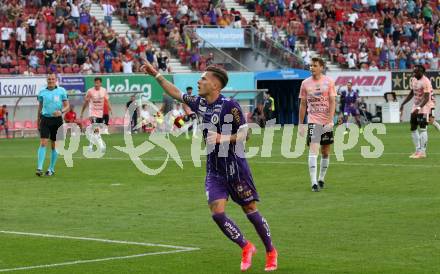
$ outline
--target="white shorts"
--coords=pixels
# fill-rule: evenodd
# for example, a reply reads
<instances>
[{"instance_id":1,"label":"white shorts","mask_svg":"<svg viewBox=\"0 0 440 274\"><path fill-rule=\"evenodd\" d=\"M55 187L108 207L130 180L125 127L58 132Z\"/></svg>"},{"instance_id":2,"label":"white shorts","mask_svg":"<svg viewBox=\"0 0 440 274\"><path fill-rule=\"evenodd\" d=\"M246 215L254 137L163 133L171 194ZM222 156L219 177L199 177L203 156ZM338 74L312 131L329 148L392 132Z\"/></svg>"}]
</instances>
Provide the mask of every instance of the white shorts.
<instances>
[{"instance_id":1,"label":"white shorts","mask_svg":"<svg viewBox=\"0 0 440 274\"><path fill-rule=\"evenodd\" d=\"M64 44L65 42L65 35L61 33L56 33L56 43L59 44L59 43Z\"/></svg>"}]
</instances>

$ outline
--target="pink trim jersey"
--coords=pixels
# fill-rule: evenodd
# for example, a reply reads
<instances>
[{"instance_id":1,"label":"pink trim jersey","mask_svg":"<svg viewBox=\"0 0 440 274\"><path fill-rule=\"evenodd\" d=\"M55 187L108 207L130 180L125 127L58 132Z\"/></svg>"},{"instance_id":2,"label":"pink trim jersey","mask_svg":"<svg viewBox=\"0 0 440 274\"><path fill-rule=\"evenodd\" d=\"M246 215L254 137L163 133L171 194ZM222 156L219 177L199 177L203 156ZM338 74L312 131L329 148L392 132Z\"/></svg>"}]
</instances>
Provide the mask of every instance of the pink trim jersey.
<instances>
[{"instance_id":1,"label":"pink trim jersey","mask_svg":"<svg viewBox=\"0 0 440 274\"><path fill-rule=\"evenodd\" d=\"M96 90L94 86L88 90L86 95L86 99L89 100L89 115L90 117L101 118L103 117L104 107L104 100L108 100L109 98L108 94L105 88L102 87L98 90Z\"/></svg>"},{"instance_id":2,"label":"pink trim jersey","mask_svg":"<svg viewBox=\"0 0 440 274\"><path fill-rule=\"evenodd\" d=\"M412 112L414 112L421 103L422 103L425 92L429 94L429 100L425 105L419 112L420 113L426 114L430 113L432 106L433 108L432 101L432 95L433 91L432 87L431 82L426 76L424 76L419 80L418 81L415 77L411 78L410 85L410 89L413 90L414 94L414 101L412 109L411 113Z\"/></svg>"},{"instance_id":3,"label":"pink trim jersey","mask_svg":"<svg viewBox=\"0 0 440 274\"><path fill-rule=\"evenodd\" d=\"M313 77L309 77L302 82L300 92L299 98L307 101L308 123L312 123L321 125L325 125L333 121L333 117L330 117L330 97L336 97L335 83L329 76L323 75L320 80L314 80Z\"/></svg>"}]
</instances>

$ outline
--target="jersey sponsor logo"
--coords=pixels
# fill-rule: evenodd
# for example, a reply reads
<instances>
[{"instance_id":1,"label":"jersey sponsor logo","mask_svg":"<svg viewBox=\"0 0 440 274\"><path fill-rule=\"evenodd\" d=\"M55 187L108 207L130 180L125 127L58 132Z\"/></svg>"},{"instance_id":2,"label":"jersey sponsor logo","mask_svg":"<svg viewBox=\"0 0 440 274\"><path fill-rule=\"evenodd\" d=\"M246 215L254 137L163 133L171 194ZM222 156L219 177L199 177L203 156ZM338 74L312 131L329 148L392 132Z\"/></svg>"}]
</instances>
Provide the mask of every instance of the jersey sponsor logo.
<instances>
[{"instance_id":1,"label":"jersey sponsor logo","mask_svg":"<svg viewBox=\"0 0 440 274\"><path fill-rule=\"evenodd\" d=\"M239 125L241 121L240 114L239 110L237 108L233 108L231 111L231 112L233 116L233 118L237 125Z\"/></svg>"},{"instance_id":2,"label":"jersey sponsor logo","mask_svg":"<svg viewBox=\"0 0 440 274\"><path fill-rule=\"evenodd\" d=\"M52 98L54 98L54 102L59 102L60 101L60 97L57 95L56 95Z\"/></svg>"},{"instance_id":3,"label":"jersey sponsor logo","mask_svg":"<svg viewBox=\"0 0 440 274\"><path fill-rule=\"evenodd\" d=\"M217 124L219 121L219 115L217 114L213 114L211 118L211 123L213 124Z\"/></svg>"}]
</instances>

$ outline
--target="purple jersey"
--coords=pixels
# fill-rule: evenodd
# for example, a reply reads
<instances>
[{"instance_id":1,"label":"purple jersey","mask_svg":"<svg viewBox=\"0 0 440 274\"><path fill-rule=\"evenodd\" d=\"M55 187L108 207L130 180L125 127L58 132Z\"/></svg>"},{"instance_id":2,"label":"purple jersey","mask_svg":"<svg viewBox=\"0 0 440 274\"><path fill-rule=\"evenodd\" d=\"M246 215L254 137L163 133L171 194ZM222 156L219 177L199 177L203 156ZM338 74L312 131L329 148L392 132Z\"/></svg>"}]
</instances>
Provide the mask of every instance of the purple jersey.
<instances>
[{"instance_id":1,"label":"purple jersey","mask_svg":"<svg viewBox=\"0 0 440 274\"><path fill-rule=\"evenodd\" d=\"M207 104L206 100L200 97L185 95L182 96L184 101L191 109L191 110L203 117L203 123L208 124L212 124L220 135L223 128L223 134L236 134L240 127L244 127L247 126L240 105L234 100L226 98L221 94L213 104ZM250 176L250 171L246 159L238 157L235 152L235 143L229 143L227 150L227 155L220 155L220 150L226 151L226 148L216 145L215 149L207 156L207 173L215 172L219 175L223 175L229 179L241 175L246 176ZM208 130L204 128L203 135L204 139L206 140Z\"/></svg>"},{"instance_id":2,"label":"purple jersey","mask_svg":"<svg viewBox=\"0 0 440 274\"><path fill-rule=\"evenodd\" d=\"M358 92L354 90L350 90L352 91L343 91L342 94L343 98L344 96L345 109L350 109L357 108L357 101L359 97Z\"/></svg>"},{"instance_id":3,"label":"purple jersey","mask_svg":"<svg viewBox=\"0 0 440 274\"><path fill-rule=\"evenodd\" d=\"M238 156L236 153L236 143L228 144L217 144L212 152L208 154L206 167L207 171L207 192L212 189L218 192L219 197L208 197L209 200L214 200L222 197L225 192L214 186L217 182L225 182L228 184L222 188L229 190L229 193L236 202L243 205L253 200L258 200L258 195L253 184L253 179L246 159ZM245 119L240 106L235 100L226 98L221 94L213 104L208 104L204 98L184 94L182 97L184 103L188 105L192 110L203 118L203 124L211 124L212 128L211 131L215 130L220 134L222 133L226 135L236 134L240 128L247 127ZM206 141L208 129L203 129L203 136Z\"/></svg>"}]
</instances>

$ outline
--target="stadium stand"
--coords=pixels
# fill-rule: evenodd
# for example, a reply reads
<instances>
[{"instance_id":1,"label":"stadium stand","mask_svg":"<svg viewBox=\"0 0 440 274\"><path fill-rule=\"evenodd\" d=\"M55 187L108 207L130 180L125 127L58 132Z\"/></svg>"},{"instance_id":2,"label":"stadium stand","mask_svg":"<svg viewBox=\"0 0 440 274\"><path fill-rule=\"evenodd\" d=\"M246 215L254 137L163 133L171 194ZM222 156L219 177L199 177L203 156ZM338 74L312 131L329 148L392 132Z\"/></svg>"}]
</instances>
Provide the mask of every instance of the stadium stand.
<instances>
[{"instance_id":1,"label":"stadium stand","mask_svg":"<svg viewBox=\"0 0 440 274\"><path fill-rule=\"evenodd\" d=\"M427 68L438 69L438 52L440 40L440 31L438 27L439 7L437 1L393 1L389 0L381 1L327 1L298 1L292 0L282 1L264 0L254 4L257 14L269 18L276 27L286 31L287 37L279 42L289 46L289 40L303 39L311 49L316 50L319 54L327 56L330 61L337 64L342 68L366 70L371 63L378 64L380 69L408 69L417 64L422 64ZM304 57L308 55L304 48L297 48L297 53ZM250 1L241 1L243 4Z\"/></svg>"}]
</instances>

